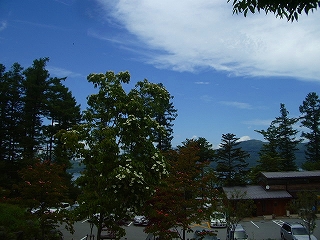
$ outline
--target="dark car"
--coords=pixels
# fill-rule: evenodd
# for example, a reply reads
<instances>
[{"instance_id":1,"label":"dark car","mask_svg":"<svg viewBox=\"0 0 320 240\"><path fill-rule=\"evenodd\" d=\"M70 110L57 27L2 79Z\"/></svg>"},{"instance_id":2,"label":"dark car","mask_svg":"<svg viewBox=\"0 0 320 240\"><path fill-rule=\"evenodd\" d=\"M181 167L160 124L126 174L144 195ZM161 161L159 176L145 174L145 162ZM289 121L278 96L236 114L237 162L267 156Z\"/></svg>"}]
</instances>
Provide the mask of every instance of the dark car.
<instances>
[{"instance_id":1,"label":"dark car","mask_svg":"<svg viewBox=\"0 0 320 240\"><path fill-rule=\"evenodd\" d=\"M219 240L221 239L217 238L217 233L216 235L215 231L208 230L202 229L204 230L197 230L194 232L194 236L193 236L192 240Z\"/></svg>"},{"instance_id":2,"label":"dark car","mask_svg":"<svg viewBox=\"0 0 320 240\"><path fill-rule=\"evenodd\" d=\"M248 236L245 230L242 226L243 225L237 224L235 228L233 229L229 227L227 229L227 240L231 240L235 239L240 240L247 240L248 238Z\"/></svg>"}]
</instances>

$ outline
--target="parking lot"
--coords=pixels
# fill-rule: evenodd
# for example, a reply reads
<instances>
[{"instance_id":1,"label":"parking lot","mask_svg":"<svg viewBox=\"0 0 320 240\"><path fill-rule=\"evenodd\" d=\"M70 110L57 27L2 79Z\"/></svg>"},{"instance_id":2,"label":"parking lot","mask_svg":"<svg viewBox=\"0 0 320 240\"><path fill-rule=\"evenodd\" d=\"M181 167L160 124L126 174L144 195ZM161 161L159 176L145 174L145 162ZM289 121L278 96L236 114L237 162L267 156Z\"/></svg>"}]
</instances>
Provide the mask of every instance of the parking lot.
<instances>
[{"instance_id":1,"label":"parking lot","mask_svg":"<svg viewBox=\"0 0 320 240\"><path fill-rule=\"evenodd\" d=\"M301 219L287 218L281 218L266 220L262 218L253 218L251 219L246 219L240 223L246 230L250 240L262 240L267 239L280 240L280 227L283 221L292 222L301 222ZM90 234L90 224L86 220L75 223L75 233L72 235L65 230L62 229L64 236L64 240L85 240L87 234ZM124 240L146 240L148 234L143 232L144 227L139 226L135 226L130 222L129 225L124 227L126 231L127 235L121 239ZM201 224L196 224L192 225L192 229L195 230L200 229L198 230L206 229L217 230L218 237L222 240L226 240L226 228L210 228L208 221ZM314 235L320 240L320 220L317 220L317 227L314 232ZM187 233L187 239L191 239L193 235L192 233ZM93 234L96 234L96 228L93 228Z\"/></svg>"}]
</instances>

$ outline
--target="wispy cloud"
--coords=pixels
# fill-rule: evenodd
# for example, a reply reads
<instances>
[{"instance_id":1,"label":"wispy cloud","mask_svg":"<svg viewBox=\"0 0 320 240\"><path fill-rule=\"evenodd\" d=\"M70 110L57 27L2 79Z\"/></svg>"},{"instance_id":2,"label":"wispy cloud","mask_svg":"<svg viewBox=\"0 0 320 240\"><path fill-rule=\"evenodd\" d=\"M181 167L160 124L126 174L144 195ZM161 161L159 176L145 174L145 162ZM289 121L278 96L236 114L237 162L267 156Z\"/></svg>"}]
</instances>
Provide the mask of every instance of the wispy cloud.
<instances>
[{"instance_id":1,"label":"wispy cloud","mask_svg":"<svg viewBox=\"0 0 320 240\"><path fill-rule=\"evenodd\" d=\"M211 83L207 82L199 81L200 82L195 82L195 84L202 85L207 85Z\"/></svg>"},{"instance_id":2,"label":"wispy cloud","mask_svg":"<svg viewBox=\"0 0 320 240\"><path fill-rule=\"evenodd\" d=\"M250 104L241 102L233 101L219 101L221 102L219 103L224 105L233 107L241 109L252 109L252 106Z\"/></svg>"},{"instance_id":3,"label":"wispy cloud","mask_svg":"<svg viewBox=\"0 0 320 240\"><path fill-rule=\"evenodd\" d=\"M141 47L149 50L155 50L154 54L149 57L148 62L160 68L167 68L179 71L194 71L205 68L210 68L220 71L226 71L232 74L246 76L283 76L320 81L320 69L318 65L320 56L320 16L319 11L299 17L299 22L288 22L284 19L277 19L274 15L257 14L245 16L232 14L232 4L224 0L177 0L173 2L169 0L162 0L160 5L157 1L123 0L96 0L105 8L105 19L112 20L120 25L139 42Z\"/></svg>"},{"instance_id":4,"label":"wispy cloud","mask_svg":"<svg viewBox=\"0 0 320 240\"><path fill-rule=\"evenodd\" d=\"M0 31L2 31L7 28L7 22L5 21L1 21L0 24Z\"/></svg>"},{"instance_id":5,"label":"wispy cloud","mask_svg":"<svg viewBox=\"0 0 320 240\"><path fill-rule=\"evenodd\" d=\"M55 25L45 24L36 22L24 21L20 20L16 20L14 21L20 23L25 24L39 28L43 28L55 30L68 31L72 31L73 29L60 27Z\"/></svg>"},{"instance_id":6,"label":"wispy cloud","mask_svg":"<svg viewBox=\"0 0 320 240\"><path fill-rule=\"evenodd\" d=\"M51 73L49 74L59 77L68 77L72 78L77 77L83 77L83 75L79 73L76 73L72 71L65 69L57 67L51 66L47 66L47 70Z\"/></svg>"},{"instance_id":7,"label":"wispy cloud","mask_svg":"<svg viewBox=\"0 0 320 240\"><path fill-rule=\"evenodd\" d=\"M56 2L69 6L73 4L75 0L55 0Z\"/></svg>"},{"instance_id":8,"label":"wispy cloud","mask_svg":"<svg viewBox=\"0 0 320 240\"><path fill-rule=\"evenodd\" d=\"M206 102L211 102L213 100L212 96L207 95L203 95L199 98L203 101Z\"/></svg>"},{"instance_id":9,"label":"wispy cloud","mask_svg":"<svg viewBox=\"0 0 320 240\"><path fill-rule=\"evenodd\" d=\"M245 121L242 123L247 125L262 126L270 126L271 122L275 119L252 119L254 120Z\"/></svg>"}]
</instances>

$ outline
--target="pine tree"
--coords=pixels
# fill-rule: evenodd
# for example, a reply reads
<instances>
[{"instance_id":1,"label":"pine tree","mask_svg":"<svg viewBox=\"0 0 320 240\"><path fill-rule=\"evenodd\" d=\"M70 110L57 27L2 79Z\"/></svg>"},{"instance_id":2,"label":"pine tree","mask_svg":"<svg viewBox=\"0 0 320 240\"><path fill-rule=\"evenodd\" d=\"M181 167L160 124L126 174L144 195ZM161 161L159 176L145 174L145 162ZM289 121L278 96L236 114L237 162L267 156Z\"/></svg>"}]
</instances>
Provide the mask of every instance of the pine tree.
<instances>
[{"instance_id":1,"label":"pine tree","mask_svg":"<svg viewBox=\"0 0 320 240\"><path fill-rule=\"evenodd\" d=\"M216 171L218 172L218 178L222 186L227 186L244 185L247 183L246 174L248 172L246 160L250 155L250 154L244 151L239 147L237 147L239 144L238 139L234 134L228 133L226 134L222 134L222 144L221 142L220 147L216 152L215 159L217 163Z\"/></svg>"},{"instance_id":2,"label":"pine tree","mask_svg":"<svg viewBox=\"0 0 320 240\"><path fill-rule=\"evenodd\" d=\"M304 164L304 168L311 170L316 169L320 169L320 111L320 100L318 96L315 92L310 92L306 97L299 109L302 116L300 117L301 121L301 125L309 130L309 132L302 132L301 137L302 137L308 140L307 144L307 148L305 154L307 162Z\"/></svg>"},{"instance_id":3,"label":"pine tree","mask_svg":"<svg viewBox=\"0 0 320 240\"><path fill-rule=\"evenodd\" d=\"M263 171L294 171L298 169L295 162L295 152L297 149L297 144L302 141L295 138L299 130L294 129L293 125L298 122L298 118L289 118L288 115L289 113L286 108L284 104L280 104L280 116L273 120L267 130L256 130L256 132L261 133L267 142L263 146L259 154L260 156L258 167Z\"/></svg>"},{"instance_id":4,"label":"pine tree","mask_svg":"<svg viewBox=\"0 0 320 240\"><path fill-rule=\"evenodd\" d=\"M278 141L278 151L280 156L282 160L280 166L280 171L294 171L298 169L295 162L296 157L295 156L295 152L297 149L297 144L301 142L301 140L297 139L296 136L299 131L293 128L293 125L299 122L297 118L288 118L289 113L285 107L285 105L281 103L280 106L280 116L275 119L271 124L277 127L277 135L276 137Z\"/></svg>"},{"instance_id":5,"label":"pine tree","mask_svg":"<svg viewBox=\"0 0 320 240\"><path fill-rule=\"evenodd\" d=\"M259 158L257 161L257 165L251 169L251 178L253 182L257 182L258 180L259 173L262 171L271 172L275 172L280 171L280 168L282 160L277 150L278 146L278 141L277 137L278 133L277 130L278 130L274 125L270 125L267 130L254 130L257 132L263 135L264 138L267 142L263 144L263 145L259 153Z\"/></svg>"},{"instance_id":6,"label":"pine tree","mask_svg":"<svg viewBox=\"0 0 320 240\"><path fill-rule=\"evenodd\" d=\"M57 132L63 129L67 130L71 128L75 125L79 123L81 119L80 107L77 103L71 92L62 83L66 78L51 78L48 82L48 89L46 92L46 110L47 108L46 116L49 121L48 125L44 126L44 133L46 137L46 157L48 160L62 164L64 164L66 167L70 165L70 160L73 156L67 153L63 147L63 145L60 140L55 137Z\"/></svg>"},{"instance_id":7,"label":"pine tree","mask_svg":"<svg viewBox=\"0 0 320 240\"><path fill-rule=\"evenodd\" d=\"M200 137L196 139L187 139L183 142L183 146L178 146L178 148L187 146L189 144L196 144L199 149L198 154L200 163L201 162L205 162L209 161L210 162L214 160L214 156L215 152L213 148L212 149L212 144L209 143L205 138L201 137Z\"/></svg>"},{"instance_id":8,"label":"pine tree","mask_svg":"<svg viewBox=\"0 0 320 240\"><path fill-rule=\"evenodd\" d=\"M1 159L9 161L16 161L19 157L20 153L19 144L21 135L22 109L22 103L21 99L22 91L22 82L23 78L22 73L22 67L18 63L14 63L9 72L2 73L0 77L1 85L0 91L1 107L1 134L0 141L1 149L0 153ZM5 66L2 66L3 71Z\"/></svg>"},{"instance_id":9,"label":"pine tree","mask_svg":"<svg viewBox=\"0 0 320 240\"><path fill-rule=\"evenodd\" d=\"M9 71L5 73L5 69L4 65L0 65L0 141L0 179L1 187L10 188L11 184L15 183L18 179L17 170L19 167L19 161L21 157L22 148L21 143L21 139L23 131L22 125L23 103L20 96L23 94L22 85L23 77L22 72L22 68L18 63L14 63Z\"/></svg>"},{"instance_id":10,"label":"pine tree","mask_svg":"<svg viewBox=\"0 0 320 240\"><path fill-rule=\"evenodd\" d=\"M30 164L35 158L36 154L44 140L44 136L42 133L42 124L46 109L46 98L45 94L48 88L49 72L45 69L46 63L50 60L47 58L43 58L36 60L34 60L33 65L24 71L25 79L23 83L24 91L23 102L24 100L24 108L23 125L25 132L22 140L23 150L23 159L25 164Z\"/></svg>"}]
</instances>

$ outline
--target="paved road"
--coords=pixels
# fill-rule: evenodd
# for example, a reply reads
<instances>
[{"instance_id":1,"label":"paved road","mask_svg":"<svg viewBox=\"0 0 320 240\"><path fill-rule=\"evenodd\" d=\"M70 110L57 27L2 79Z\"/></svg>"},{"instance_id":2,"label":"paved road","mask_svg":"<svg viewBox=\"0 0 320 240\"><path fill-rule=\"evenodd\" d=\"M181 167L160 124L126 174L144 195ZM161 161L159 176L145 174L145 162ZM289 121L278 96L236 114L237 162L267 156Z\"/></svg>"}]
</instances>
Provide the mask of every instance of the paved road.
<instances>
[{"instance_id":1,"label":"paved road","mask_svg":"<svg viewBox=\"0 0 320 240\"><path fill-rule=\"evenodd\" d=\"M281 218L270 220L263 220L262 218L246 219L240 223L246 230L250 240L265 240L269 239L276 240L280 240L280 226L283 221L292 222L301 222L301 219ZM84 221L75 223L75 233L72 235L65 230L62 229L64 236L64 240L85 240L87 234L90 234L90 224L86 221ZM121 239L123 240L145 240L148 235L143 232L144 227L134 226L132 223L128 226L124 227L126 231L126 236ZM210 229L209 223L204 222L200 225L196 224L192 226L193 230ZM212 230L217 230L218 237L222 240L226 240L226 228L218 229L211 229ZM320 240L320 220L317 220L317 227L314 232L314 235ZM191 239L194 234L188 233L187 235L187 239ZM96 228L93 228L93 233L96 234Z\"/></svg>"}]
</instances>

